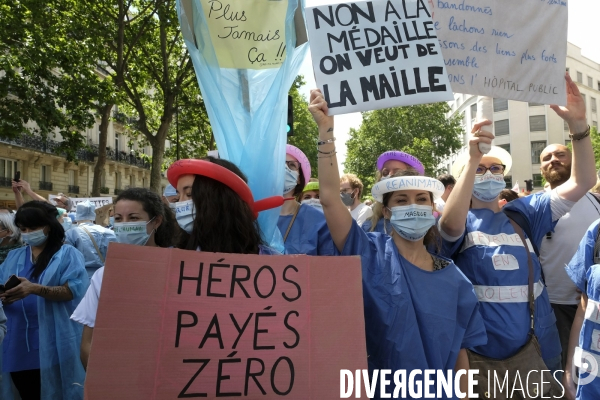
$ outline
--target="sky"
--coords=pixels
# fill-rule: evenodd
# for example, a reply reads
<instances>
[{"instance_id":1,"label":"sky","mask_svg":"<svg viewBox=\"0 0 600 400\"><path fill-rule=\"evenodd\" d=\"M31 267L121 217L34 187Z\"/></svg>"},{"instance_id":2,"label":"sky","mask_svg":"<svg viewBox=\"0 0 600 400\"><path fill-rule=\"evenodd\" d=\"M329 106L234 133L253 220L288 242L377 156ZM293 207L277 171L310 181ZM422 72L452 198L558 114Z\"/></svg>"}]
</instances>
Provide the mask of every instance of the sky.
<instances>
[{"instance_id":1,"label":"sky","mask_svg":"<svg viewBox=\"0 0 600 400\"><path fill-rule=\"evenodd\" d=\"M576 45L582 49L582 55L594 61L600 63L600 46L598 43L600 36L595 30L598 25L598 16L600 16L600 1L596 0L568 0L569 13L568 24L568 41ZM343 163L346 157L346 148L345 143L349 138L349 128L357 128L361 125L362 118L360 113L352 113L334 117L334 121L338 163L341 174L344 170ZM301 67L299 74L303 75L307 84L300 90L309 100L309 90L316 87L310 54L309 52ZM306 0L306 6L312 6L322 4L329 4L341 2L336 0ZM548 34L552 34L551 27Z\"/></svg>"}]
</instances>

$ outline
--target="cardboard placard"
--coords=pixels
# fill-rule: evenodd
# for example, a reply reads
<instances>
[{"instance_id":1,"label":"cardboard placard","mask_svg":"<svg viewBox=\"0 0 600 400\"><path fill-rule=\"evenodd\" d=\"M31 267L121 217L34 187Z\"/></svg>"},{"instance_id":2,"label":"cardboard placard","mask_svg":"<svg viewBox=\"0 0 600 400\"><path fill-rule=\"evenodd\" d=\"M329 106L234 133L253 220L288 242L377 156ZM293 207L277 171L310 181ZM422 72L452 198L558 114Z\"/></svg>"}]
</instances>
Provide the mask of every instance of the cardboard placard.
<instances>
[{"instance_id":1,"label":"cardboard placard","mask_svg":"<svg viewBox=\"0 0 600 400\"><path fill-rule=\"evenodd\" d=\"M73 201L73 206L71 210L66 210L69 212L76 212L76 208L77 204L88 200L94 205L96 209L100 208L109 204L113 204L113 198L109 196L105 197L101 197L79 198L75 198L71 197L72 203ZM58 195L49 195L48 200L54 204L54 199Z\"/></svg>"},{"instance_id":2,"label":"cardboard placard","mask_svg":"<svg viewBox=\"0 0 600 400\"><path fill-rule=\"evenodd\" d=\"M450 100L453 98L433 22L425 0L404 0L400 1L375 0L342 3L307 8L306 15L310 40L310 46L316 81L328 103L330 115Z\"/></svg>"},{"instance_id":3,"label":"cardboard placard","mask_svg":"<svg viewBox=\"0 0 600 400\"><path fill-rule=\"evenodd\" d=\"M266 256L209 253L169 249L152 248L110 243L85 386L85 399L141 399L145 400L193 397L232 397L274 399L329 399L340 397L340 369L367 369L360 259L356 257Z\"/></svg>"},{"instance_id":4,"label":"cardboard placard","mask_svg":"<svg viewBox=\"0 0 600 400\"><path fill-rule=\"evenodd\" d=\"M280 68L286 53L285 24L288 0L199 0L205 15L211 39L220 68L250 69Z\"/></svg>"},{"instance_id":5,"label":"cardboard placard","mask_svg":"<svg viewBox=\"0 0 600 400\"><path fill-rule=\"evenodd\" d=\"M499 98L550 104L566 105L566 93L564 77L566 66L567 34L567 0L429 0L436 28L453 91Z\"/></svg>"}]
</instances>

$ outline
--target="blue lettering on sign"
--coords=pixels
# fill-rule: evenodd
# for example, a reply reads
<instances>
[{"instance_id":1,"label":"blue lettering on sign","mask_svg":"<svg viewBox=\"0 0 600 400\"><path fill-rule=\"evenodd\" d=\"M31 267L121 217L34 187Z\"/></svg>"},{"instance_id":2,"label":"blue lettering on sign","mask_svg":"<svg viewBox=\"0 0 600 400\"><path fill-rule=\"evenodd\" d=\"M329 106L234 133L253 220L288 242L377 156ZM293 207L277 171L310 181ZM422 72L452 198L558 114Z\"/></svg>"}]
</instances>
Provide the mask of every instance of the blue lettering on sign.
<instances>
[{"instance_id":1,"label":"blue lettering on sign","mask_svg":"<svg viewBox=\"0 0 600 400\"><path fill-rule=\"evenodd\" d=\"M452 31L457 31L467 33L485 34L485 29L482 27L480 28L472 26L467 27L466 25L466 21L467 20L463 19L462 23L456 23L454 19L454 16L451 16L448 26L448 29Z\"/></svg>"},{"instance_id":2,"label":"blue lettering on sign","mask_svg":"<svg viewBox=\"0 0 600 400\"><path fill-rule=\"evenodd\" d=\"M492 10L489 6L483 7L476 6L465 4L465 0L461 2L456 3L451 1L445 2L447 1L438 0L437 4L438 8L443 9L448 9L461 11L465 11L484 14L492 16Z\"/></svg>"},{"instance_id":3,"label":"blue lettering on sign","mask_svg":"<svg viewBox=\"0 0 600 400\"><path fill-rule=\"evenodd\" d=\"M466 67L479 68L475 57L472 57L468 56L464 59L449 58L444 61L446 66L461 66Z\"/></svg>"},{"instance_id":4,"label":"blue lettering on sign","mask_svg":"<svg viewBox=\"0 0 600 400\"><path fill-rule=\"evenodd\" d=\"M451 84L452 83L456 83L465 84L465 80L463 75L458 75L448 74L448 78Z\"/></svg>"},{"instance_id":5,"label":"blue lettering on sign","mask_svg":"<svg viewBox=\"0 0 600 400\"><path fill-rule=\"evenodd\" d=\"M514 36L514 34L510 34L506 32L502 31L499 31L495 29L492 29L492 31L491 35L493 36L497 36L501 37L510 38Z\"/></svg>"},{"instance_id":6,"label":"blue lettering on sign","mask_svg":"<svg viewBox=\"0 0 600 400\"><path fill-rule=\"evenodd\" d=\"M565 7L567 6L567 2L563 0L547 0L547 4L552 5L564 6ZM540 0L543 1L545 0Z\"/></svg>"},{"instance_id":7,"label":"blue lettering on sign","mask_svg":"<svg viewBox=\"0 0 600 400\"><path fill-rule=\"evenodd\" d=\"M452 49L465 50L465 46L464 43L460 43L451 41L444 40L440 40L439 42L442 49Z\"/></svg>"},{"instance_id":8,"label":"blue lettering on sign","mask_svg":"<svg viewBox=\"0 0 600 400\"><path fill-rule=\"evenodd\" d=\"M554 54L548 55L544 49L542 52L541 58L543 61L548 62L557 63L557 60Z\"/></svg>"},{"instance_id":9,"label":"blue lettering on sign","mask_svg":"<svg viewBox=\"0 0 600 400\"><path fill-rule=\"evenodd\" d=\"M500 48L499 45L500 44L496 44L496 54L504 56L516 57L516 52L512 50L505 50Z\"/></svg>"}]
</instances>

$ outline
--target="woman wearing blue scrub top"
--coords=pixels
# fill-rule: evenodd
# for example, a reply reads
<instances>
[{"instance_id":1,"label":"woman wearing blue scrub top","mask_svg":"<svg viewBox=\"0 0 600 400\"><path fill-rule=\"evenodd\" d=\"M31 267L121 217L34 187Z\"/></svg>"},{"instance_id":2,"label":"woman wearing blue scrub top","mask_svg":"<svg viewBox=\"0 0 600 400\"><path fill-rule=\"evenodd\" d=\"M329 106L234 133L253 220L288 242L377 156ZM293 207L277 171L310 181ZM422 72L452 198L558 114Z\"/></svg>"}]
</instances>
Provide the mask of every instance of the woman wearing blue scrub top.
<instances>
[{"instance_id":1,"label":"woman wearing blue scrub top","mask_svg":"<svg viewBox=\"0 0 600 400\"><path fill-rule=\"evenodd\" d=\"M393 229L390 235L375 232L365 233L354 221L339 197L339 175L333 140L333 118L327 115L327 104L319 90L312 90L309 108L319 128L319 166L320 200L338 255L360 255L362 264L364 308L369 371L377 369L405 370L408 377L412 370L460 370L470 368L465 348L485 344L486 338L483 321L479 313L479 305L472 286L451 260L427 251L425 245L436 243L435 219L433 215L433 200L444 192L443 184L435 179L419 176L413 171L400 171L391 178L376 184L372 190L373 197L384 205L383 212ZM459 383L462 389L466 388L466 378ZM416 380L423 386L423 380L417 375Z\"/></svg>"},{"instance_id":2,"label":"woman wearing blue scrub top","mask_svg":"<svg viewBox=\"0 0 600 400\"><path fill-rule=\"evenodd\" d=\"M285 202L281 208L278 223L278 227L284 240L285 254L326 255L334 255L334 247L323 213L315 208L306 204L301 204L294 200ZM294 146L288 144L286 148L285 179L283 194L284 198L298 197L302 192L311 175L310 163L302 151Z\"/></svg>"},{"instance_id":3,"label":"woman wearing blue scrub top","mask_svg":"<svg viewBox=\"0 0 600 400\"><path fill-rule=\"evenodd\" d=\"M23 399L83 399L84 371L79 360L79 346L82 330L80 324L70 321L69 317L83 296L89 284L83 257L73 246L63 244L65 230L57 220L57 208L47 202L31 201L20 207L15 216L15 225L20 229L22 240L28 245L10 252L0 268L0 282L6 282L11 275L16 275L21 282L18 286L0 294L8 322L8 331L3 344L3 385L7 384L9 375Z\"/></svg>"},{"instance_id":4,"label":"woman wearing blue scrub top","mask_svg":"<svg viewBox=\"0 0 600 400\"><path fill-rule=\"evenodd\" d=\"M469 150L458 159L453 167L453 176L460 176L446 203L439 225L444 240L445 254L453 258L464 274L472 281L481 303L481 313L485 321L488 340L486 345L472 348L474 352L496 359L504 359L514 355L529 341L530 323L528 293L529 270L527 252L533 253L530 245L525 247L506 214L499 210L498 195L505 187L504 177L510 168L512 159L506 151L493 145L489 153L483 154L479 148L479 143L490 144L494 135L480 129L485 125L490 125L491 121L482 121L473 127L474 134L469 142ZM567 74L567 107L551 106L568 124L573 136L573 158L571 175L569 180L550 192L542 192L512 201L502 208L517 213L528 222L532 237L526 238L539 248L543 237L553 229L559 219L594 185L596 180L594 156L589 135L585 135L587 125L585 111L585 104L576 85ZM535 317L535 333L541 348L542 357L549 370L558 371L557 378L561 375L561 347L554 315L543 280L539 259L532 254L534 270Z\"/></svg>"}]
</instances>

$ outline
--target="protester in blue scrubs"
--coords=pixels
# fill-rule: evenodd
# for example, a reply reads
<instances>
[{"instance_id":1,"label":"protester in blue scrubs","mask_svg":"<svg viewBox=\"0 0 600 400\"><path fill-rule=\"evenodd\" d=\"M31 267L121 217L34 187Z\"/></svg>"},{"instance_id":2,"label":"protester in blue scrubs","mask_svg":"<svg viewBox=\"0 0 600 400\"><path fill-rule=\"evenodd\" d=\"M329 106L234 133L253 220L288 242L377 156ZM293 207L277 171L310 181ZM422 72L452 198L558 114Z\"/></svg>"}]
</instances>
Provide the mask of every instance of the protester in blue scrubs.
<instances>
[{"instance_id":1,"label":"protester in blue scrubs","mask_svg":"<svg viewBox=\"0 0 600 400\"><path fill-rule=\"evenodd\" d=\"M334 255L334 248L325 219L322 212L306 204L301 204L294 200L285 202L281 208L278 223L278 227L284 240L285 254ZM311 176L311 168L308 159L301 150L294 146L287 144L286 149L285 178L283 193L283 198L295 198L300 195Z\"/></svg>"},{"instance_id":2,"label":"protester in blue scrubs","mask_svg":"<svg viewBox=\"0 0 600 400\"><path fill-rule=\"evenodd\" d=\"M280 206L283 201L281 195L259 200L255 202L251 191L247 184L247 178L236 165L227 160L210 157L201 160L187 159L177 161L168 168L167 175L170 183L176 188L179 201L175 205L175 213L177 221L182 230L178 248L190 250L243 254L280 254L271 248L263 241L257 219L259 212Z\"/></svg>"},{"instance_id":3,"label":"protester in blue scrubs","mask_svg":"<svg viewBox=\"0 0 600 400\"><path fill-rule=\"evenodd\" d=\"M114 230L118 242L126 244L155 247L172 247L176 242L179 229L176 225L175 218L169 206L165 204L159 195L146 188L130 188L119 194L114 204L114 215L115 219ZM104 272L104 266L96 271L92 277L90 285L83 299L72 314L71 319L83 325L83 334L81 342L81 361L86 370L90 352L97 310ZM142 275L139 279L145 279Z\"/></svg>"},{"instance_id":4,"label":"protester in blue scrubs","mask_svg":"<svg viewBox=\"0 0 600 400\"><path fill-rule=\"evenodd\" d=\"M600 344L598 340L598 332L600 332L600 253L596 246L600 231L600 219L591 225L581 241L577 252L566 268L568 274L582 294L581 299L572 327L567 358L566 369L563 378L563 384L566 389L565 397L569 400L593 400L600 399ZM575 384L574 375L575 367L579 368L579 386ZM589 368L584 368L584 364L588 364Z\"/></svg>"},{"instance_id":5,"label":"protester in blue scrubs","mask_svg":"<svg viewBox=\"0 0 600 400\"><path fill-rule=\"evenodd\" d=\"M364 307L369 369L406 370L407 377L415 369L453 370L470 368L465 348L486 344L486 336L483 321L479 313L479 305L472 286L451 260L427 251L425 246L440 243L433 215L434 200L444 192L444 185L436 179L420 176L414 171L398 171L391 177L374 185L372 192L374 198L384 205L383 212L393 229L390 235L375 232L365 233L351 216L339 197L339 176L333 136L333 117L327 116L327 104L319 90L312 90L309 109L319 128L319 168L320 198L326 218L338 255L360 255L362 264ZM461 388L466 388L466 378L461 383ZM415 379L422 385L422 376Z\"/></svg>"},{"instance_id":6,"label":"protester in blue scrubs","mask_svg":"<svg viewBox=\"0 0 600 400\"><path fill-rule=\"evenodd\" d=\"M509 171L512 159L505 150L494 146L489 153L483 154L479 148L480 143L491 144L493 137L491 133L481 130L482 126L492 124L488 120L474 125L468 151L458 158L453 167L453 176L461 175L446 203L439 225L445 244L445 255L452 258L473 284L481 302L481 312L485 322L488 339L487 344L471 348L475 352L491 358L505 359L516 354L528 341L530 329L530 316L528 300L528 282L529 272L527 251L531 252L534 266L535 320L535 333L540 344L543 360L551 371L561 370L561 348L554 314L550 305L546 288L541 275L541 266L530 245L526 248L504 212L499 211L498 196L505 187L504 177ZM567 182L550 192L542 192L510 202L502 209L516 212L528 223L532 236L527 239L540 247L542 238L553 229L556 223L596 182L594 155L592 149L585 112L585 104L576 85L567 74L567 107L551 106L555 112L567 122L571 133L573 148L573 159L571 177ZM560 378L560 371L555 377Z\"/></svg>"},{"instance_id":7,"label":"protester in blue scrubs","mask_svg":"<svg viewBox=\"0 0 600 400\"><path fill-rule=\"evenodd\" d=\"M410 169L415 171L420 175L424 175L424 167L418 159L410 154L396 150L392 150L382 153L378 158L377 163L376 182L386 179L392 176L398 171ZM375 202L372 207L373 215L362 224L361 228L366 232L377 232L391 234L392 228L387 220L383 216L383 207L381 203Z\"/></svg>"},{"instance_id":8,"label":"protester in blue scrubs","mask_svg":"<svg viewBox=\"0 0 600 400\"><path fill-rule=\"evenodd\" d=\"M57 219L57 208L47 202L31 201L18 208L14 222L21 232L21 238L28 246L11 251L0 268L0 282L6 282L11 275L16 275L21 282L18 286L0 294L8 322L8 332L3 344L3 384L8 372L23 399L83 399L84 371L79 360L79 343L81 339L82 327L69 318L86 291L89 281L84 265L83 255L72 246L63 244L64 231Z\"/></svg>"}]
</instances>

